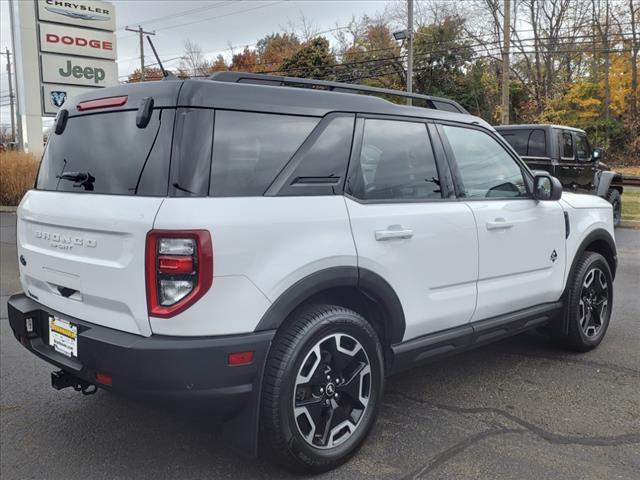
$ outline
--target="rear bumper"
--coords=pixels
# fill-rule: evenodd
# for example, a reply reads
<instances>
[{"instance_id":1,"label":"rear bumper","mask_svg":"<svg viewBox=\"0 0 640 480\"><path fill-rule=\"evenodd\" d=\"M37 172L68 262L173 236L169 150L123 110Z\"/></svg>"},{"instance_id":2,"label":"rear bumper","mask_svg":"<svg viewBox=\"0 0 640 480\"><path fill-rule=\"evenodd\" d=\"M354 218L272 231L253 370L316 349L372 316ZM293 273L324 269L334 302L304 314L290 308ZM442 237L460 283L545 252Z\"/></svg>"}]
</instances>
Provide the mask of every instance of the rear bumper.
<instances>
[{"instance_id":1,"label":"rear bumper","mask_svg":"<svg viewBox=\"0 0 640 480\"><path fill-rule=\"evenodd\" d=\"M242 335L210 337L140 336L111 329L73 318L47 308L23 294L11 296L8 302L9 322L16 338L29 350L46 361L86 381L105 388L140 396L160 397L172 400L184 399L203 400L209 408L222 417L228 417L247 407L254 409L258 402L263 368L273 336L275 331L265 331ZM51 314L78 325L77 358L70 358L54 350L49 344L48 319ZM250 365L228 366L228 356L231 352L254 351L253 361ZM96 381L97 372L109 375L113 378L111 386L103 385ZM27 334L25 318L32 318L35 326L35 332Z\"/></svg>"}]
</instances>

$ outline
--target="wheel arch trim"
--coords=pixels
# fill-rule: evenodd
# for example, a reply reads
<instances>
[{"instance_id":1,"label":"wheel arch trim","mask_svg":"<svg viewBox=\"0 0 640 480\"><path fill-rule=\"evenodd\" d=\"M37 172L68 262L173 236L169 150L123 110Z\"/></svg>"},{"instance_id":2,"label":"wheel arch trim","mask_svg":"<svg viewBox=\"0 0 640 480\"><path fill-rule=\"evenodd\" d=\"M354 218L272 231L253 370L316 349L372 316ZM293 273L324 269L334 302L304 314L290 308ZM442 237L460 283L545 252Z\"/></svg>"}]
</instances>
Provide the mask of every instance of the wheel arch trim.
<instances>
[{"instance_id":1,"label":"wheel arch trim","mask_svg":"<svg viewBox=\"0 0 640 480\"><path fill-rule=\"evenodd\" d=\"M313 296L328 290L343 287L355 287L376 303L380 304L385 309L385 326L388 334L387 343L392 344L401 342L406 328L404 312L400 300L391 285L379 275L367 269L351 266L340 266L327 268L313 273L303 278L292 285L277 298L265 313L254 330L259 331L277 329L295 309Z\"/></svg>"}]
</instances>

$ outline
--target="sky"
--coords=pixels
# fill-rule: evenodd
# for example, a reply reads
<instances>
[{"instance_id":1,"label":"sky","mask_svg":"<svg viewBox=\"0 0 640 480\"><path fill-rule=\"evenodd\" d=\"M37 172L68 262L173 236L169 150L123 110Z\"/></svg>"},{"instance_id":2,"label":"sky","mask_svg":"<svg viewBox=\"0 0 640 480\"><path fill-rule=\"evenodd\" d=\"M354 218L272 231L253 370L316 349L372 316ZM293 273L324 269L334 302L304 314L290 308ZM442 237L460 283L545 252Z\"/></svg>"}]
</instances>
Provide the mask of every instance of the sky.
<instances>
[{"instance_id":1,"label":"sky","mask_svg":"<svg viewBox=\"0 0 640 480\"><path fill-rule=\"evenodd\" d=\"M168 0L115 0L119 79L126 80L127 75L139 66L139 42L137 34L125 30L126 26L142 26L145 30L157 32L152 38L161 59L174 59L164 62L167 68L177 67L184 50L184 42L188 39L200 46L208 58L214 58L219 52L229 59L231 52L230 45L238 52L246 46L253 46L257 40L269 34L286 29L291 22L298 23L302 15L320 31L328 30L348 23L353 16L359 17L365 14L372 16L383 11L387 2L383 0L213 0L208 1ZM5 54L0 56L0 123L4 125L9 123L8 89ZM12 50L8 0L0 0L0 47L4 53L6 47ZM146 64L155 63L155 58L145 43Z\"/></svg>"}]
</instances>

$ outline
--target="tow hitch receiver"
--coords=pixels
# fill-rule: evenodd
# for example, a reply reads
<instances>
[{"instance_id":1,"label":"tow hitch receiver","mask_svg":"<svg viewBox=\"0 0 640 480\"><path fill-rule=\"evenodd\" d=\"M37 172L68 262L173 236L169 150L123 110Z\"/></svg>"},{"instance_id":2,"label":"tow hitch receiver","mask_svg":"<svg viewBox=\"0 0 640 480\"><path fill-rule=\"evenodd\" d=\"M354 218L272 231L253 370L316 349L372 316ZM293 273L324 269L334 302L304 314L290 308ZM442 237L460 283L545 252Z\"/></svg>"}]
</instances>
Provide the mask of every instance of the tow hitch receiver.
<instances>
[{"instance_id":1,"label":"tow hitch receiver","mask_svg":"<svg viewBox=\"0 0 640 480\"><path fill-rule=\"evenodd\" d=\"M97 392L97 386L81 379L62 370L51 372L51 381L53 389L60 390L66 388L71 387L76 391L82 392L85 395L91 395Z\"/></svg>"}]
</instances>

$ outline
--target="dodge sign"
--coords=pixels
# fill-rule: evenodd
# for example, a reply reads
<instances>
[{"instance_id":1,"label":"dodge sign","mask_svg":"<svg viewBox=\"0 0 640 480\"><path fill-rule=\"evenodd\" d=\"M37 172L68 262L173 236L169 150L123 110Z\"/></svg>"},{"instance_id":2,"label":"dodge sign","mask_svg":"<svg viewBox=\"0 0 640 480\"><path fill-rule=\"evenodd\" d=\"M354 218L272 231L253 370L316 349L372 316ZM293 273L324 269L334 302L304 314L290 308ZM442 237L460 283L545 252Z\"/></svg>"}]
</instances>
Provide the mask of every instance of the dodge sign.
<instances>
[{"instance_id":1,"label":"dodge sign","mask_svg":"<svg viewBox=\"0 0 640 480\"><path fill-rule=\"evenodd\" d=\"M41 51L46 52L67 54L116 60L116 38L113 33L101 31L70 27L41 23L40 26L40 43Z\"/></svg>"}]
</instances>

